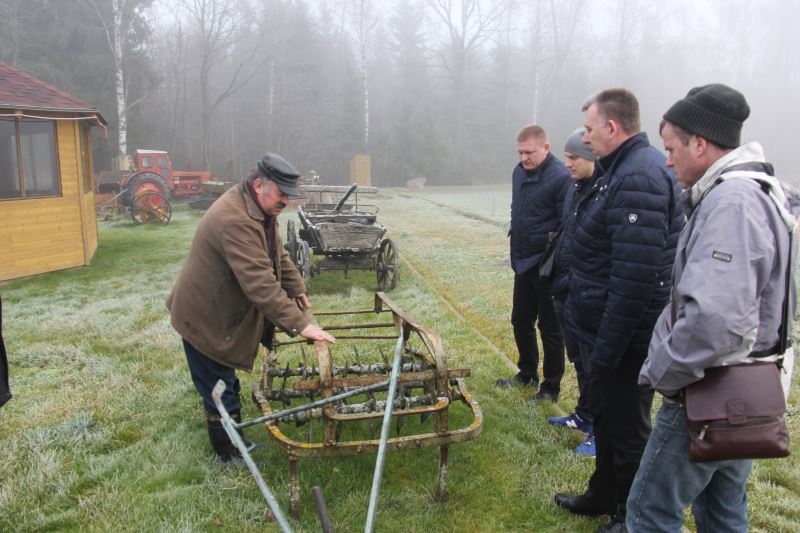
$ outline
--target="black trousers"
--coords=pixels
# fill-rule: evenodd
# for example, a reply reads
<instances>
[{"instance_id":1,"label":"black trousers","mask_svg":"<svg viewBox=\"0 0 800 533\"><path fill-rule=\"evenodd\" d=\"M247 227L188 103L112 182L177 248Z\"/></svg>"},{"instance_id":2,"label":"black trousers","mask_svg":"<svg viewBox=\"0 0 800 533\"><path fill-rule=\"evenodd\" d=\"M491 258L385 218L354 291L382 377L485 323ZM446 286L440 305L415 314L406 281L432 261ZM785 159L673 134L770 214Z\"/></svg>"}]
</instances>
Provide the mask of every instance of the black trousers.
<instances>
[{"instance_id":1,"label":"black trousers","mask_svg":"<svg viewBox=\"0 0 800 533\"><path fill-rule=\"evenodd\" d=\"M623 515L629 491L638 468L652 427L650 417L653 395L652 388L637 385L641 362L638 358L632 363L623 362L617 369L609 370L593 366L589 377L590 407L592 411L596 449L595 470L589 481L589 493L593 501L604 508L617 508Z\"/></svg>"},{"instance_id":2,"label":"black trousers","mask_svg":"<svg viewBox=\"0 0 800 533\"><path fill-rule=\"evenodd\" d=\"M569 334L565 326L564 319L564 315L565 301L554 297L553 301L555 312L560 324L568 361L574 365L579 394L578 401L575 408L575 412L582 420L591 424L593 421L593 416L590 408L589 377L591 369L590 359L591 351L589 346L580 344L574 337Z\"/></svg>"},{"instance_id":3,"label":"black trousers","mask_svg":"<svg viewBox=\"0 0 800 533\"><path fill-rule=\"evenodd\" d=\"M560 384L564 371L564 347L559 323L556 316L550 291L551 287L549 280L539 278L538 269L535 267L525 273L514 275L513 304L511 320L519 356L518 366L521 378L538 381L539 352L535 328L535 323L538 327L543 347L543 380L539 390L557 396L560 391Z\"/></svg>"},{"instance_id":4,"label":"black trousers","mask_svg":"<svg viewBox=\"0 0 800 533\"><path fill-rule=\"evenodd\" d=\"M183 345L192 381L198 393L202 398L205 412L210 415L216 415L220 414L213 401L212 392L218 380L224 380L226 388L221 397L223 406L230 413L237 413L241 410L240 391L240 383L234 368L223 365L205 356L183 338Z\"/></svg>"}]
</instances>

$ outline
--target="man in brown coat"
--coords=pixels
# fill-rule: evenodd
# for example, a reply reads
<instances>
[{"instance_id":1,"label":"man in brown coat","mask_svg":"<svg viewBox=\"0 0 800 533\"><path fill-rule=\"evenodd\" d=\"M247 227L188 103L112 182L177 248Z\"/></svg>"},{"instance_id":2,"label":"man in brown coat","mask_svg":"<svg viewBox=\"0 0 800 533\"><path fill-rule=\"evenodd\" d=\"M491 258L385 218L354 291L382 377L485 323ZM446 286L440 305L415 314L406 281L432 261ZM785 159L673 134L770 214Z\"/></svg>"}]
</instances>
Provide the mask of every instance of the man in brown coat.
<instances>
[{"instance_id":1,"label":"man in brown coat","mask_svg":"<svg viewBox=\"0 0 800 533\"><path fill-rule=\"evenodd\" d=\"M267 153L247 178L217 199L200 220L189 254L167 301L172 325L182 337L192 381L203 400L211 444L218 458L227 461L239 455L221 425L219 414L211 398L211 391L220 378L228 386L222 397L223 404L234 420L240 421L240 385L235 369L251 371L257 354L259 342L269 346L275 326L292 336L299 334L311 340L335 342L334 338L311 322L306 311L311 307L300 275L284 249L276 227L278 214L286 207L289 197L300 197L297 185L299 174L293 165L276 154Z\"/></svg>"}]
</instances>

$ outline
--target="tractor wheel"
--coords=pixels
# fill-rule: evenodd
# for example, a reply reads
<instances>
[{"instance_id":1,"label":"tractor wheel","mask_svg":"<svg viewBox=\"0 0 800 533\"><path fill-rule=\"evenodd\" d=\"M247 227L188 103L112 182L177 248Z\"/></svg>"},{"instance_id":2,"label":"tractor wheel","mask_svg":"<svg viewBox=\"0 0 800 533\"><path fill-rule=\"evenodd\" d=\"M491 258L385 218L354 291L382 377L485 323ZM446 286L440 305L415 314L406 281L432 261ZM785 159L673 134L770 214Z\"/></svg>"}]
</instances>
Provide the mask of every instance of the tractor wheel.
<instances>
[{"instance_id":1,"label":"tractor wheel","mask_svg":"<svg viewBox=\"0 0 800 533\"><path fill-rule=\"evenodd\" d=\"M300 240L297 253L297 259L295 263L302 278L307 291L309 287L312 273L312 256L310 248L308 244L305 240Z\"/></svg>"},{"instance_id":2,"label":"tractor wheel","mask_svg":"<svg viewBox=\"0 0 800 533\"><path fill-rule=\"evenodd\" d=\"M160 175L153 172L143 172L132 175L123 186L123 190L120 196L120 200L123 206L130 208L134 206L136 198L147 191L158 193L166 199L169 199L169 190L167 184Z\"/></svg>"},{"instance_id":3,"label":"tractor wheel","mask_svg":"<svg viewBox=\"0 0 800 533\"><path fill-rule=\"evenodd\" d=\"M287 225L287 239L284 247L287 251L292 261L297 265L297 261L298 243L297 234L295 230L295 224L294 220L288 220Z\"/></svg>"},{"instance_id":4,"label":"tractor wheel","mask_svg":"<svg viewBox=\"0 0 800 533\"><path fill-rule=\"evenodd\" d=\"M131 216L135 224L146 224L152 222L157 222L163 225L168 224L171 218L171 207L169 202L164 196L157 192L146 190L134 198L134 202L130 209Z\"/></svg>"},{"instance_id":5,"label":"tractor wheel","mask_svg":"<svg viewBox=\"0 0 800 533\"><path fill-rule=\"evenodd\" d=\"M384 239L381 243L379 251L376 260L375 268L377 277L378 289L385 292L390 291L396 287L399 271L399 260L397 248L391 239Z\"/></svg>"}]
</instances>

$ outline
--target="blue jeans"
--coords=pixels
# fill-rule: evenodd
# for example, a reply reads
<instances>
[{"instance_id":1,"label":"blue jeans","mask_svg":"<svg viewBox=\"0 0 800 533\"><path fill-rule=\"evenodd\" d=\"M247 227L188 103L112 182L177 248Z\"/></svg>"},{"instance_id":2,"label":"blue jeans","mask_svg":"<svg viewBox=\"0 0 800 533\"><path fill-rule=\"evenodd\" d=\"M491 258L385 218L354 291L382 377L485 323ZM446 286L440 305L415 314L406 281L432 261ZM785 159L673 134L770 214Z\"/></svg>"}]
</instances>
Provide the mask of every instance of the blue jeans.
<instances>
[{"instance_id":1,"label":"blue jeans","mask_svg":"<svg viewBox=\"0 0 800 533\"><path fill-rule=\"evenodd\" d=\"M752 466L752 460L734 460L704 463L692 463L688 456L689 440L684 406L665 399L658 414L628 498L626 524L628 531L632 533L647 532L679 532L684 522L683 510L691 505L698 533L748 532L746 483Z\"/></svg>"},{"instance_id":2,"label":"blue jeans","mask_svg":"<svg viewBox=\"0 0 800 533\"><path fill-rule=\"evenodd\" d=\"M213 401L211 393L218 380L223 380L226 385L226 389L222 395L222 404L229 413L238 413L242 409L239 397L240 389L240 383L234 369L216 362L202 354L192 345L184 339L183 344L191 377L196 389L203 401L205 412L212 415L220 415Z\"/></svg>"}]
</instances>

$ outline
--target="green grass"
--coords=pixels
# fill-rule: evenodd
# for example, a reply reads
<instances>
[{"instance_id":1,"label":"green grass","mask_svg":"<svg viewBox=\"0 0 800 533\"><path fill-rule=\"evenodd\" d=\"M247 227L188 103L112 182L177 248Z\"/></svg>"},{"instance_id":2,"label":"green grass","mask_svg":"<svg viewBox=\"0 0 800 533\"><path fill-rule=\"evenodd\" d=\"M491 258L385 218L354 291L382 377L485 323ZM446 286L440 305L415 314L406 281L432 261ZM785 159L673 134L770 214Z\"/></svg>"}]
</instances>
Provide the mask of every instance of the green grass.
<instances>
[{"instance_id":1,"label":"green grass","mask_svg":"<svg viewBox=\"0 0 800 533\"><path fill-rule=\"evenodd\" d=\"M12 399L0 412L0 531L278 531L277 524L268 522L267 504L245 467L219 464L212 459L200 403L188 375L179 337L170 327L164 301L184 260L199 214L177 207L169 226L134 226L126 222L101 223L100 246L90 266L2 284L5 340L10 355ZM450 367L470 367L469 388L481 404L486 421L478 439L450 447L447 501L435 503L438 452L430 448L391 453L386 460L375 531L419 532L436 531L592 531L602 523L595 519L574 517L552 505L554 491L582 491L593 465L570 451L580 440L577 434L547 426L546 416L572 411L576 400L574 373L568 368L559 405L525 405L529 393L496 390L494 378L511 375L516 356L510 322L512 280L505 233L510 197L508 187L384 191L372 202L380 206L379 220L388 226L401 255L401 279L389 297L444 339ZM295 531L320 531L310 487L323 488L335 531L362 531L366 520L375 454L350 457L299 460L302 518L291 523ZM751 531L793 531L800 520L800 474L797 444L788 459L757 462L749 482ZM353 309L370 307L376 284L374 272L332 272L314 276L309 294L316 309ZM252 454L285 513L289 509L288 457L260 427L247 429L248 436L265 445ZM260 415L248 396L256 375L242 374L245 419ZM793 437L799 434L796 415L788 418ZM797 410L796 385L790 410Z\"/></svg>"}]
</instances>

